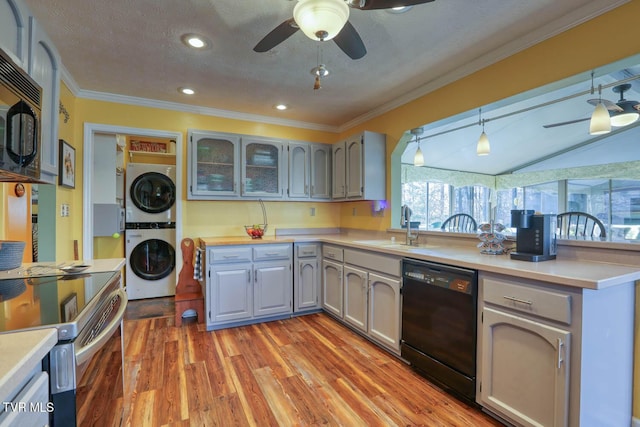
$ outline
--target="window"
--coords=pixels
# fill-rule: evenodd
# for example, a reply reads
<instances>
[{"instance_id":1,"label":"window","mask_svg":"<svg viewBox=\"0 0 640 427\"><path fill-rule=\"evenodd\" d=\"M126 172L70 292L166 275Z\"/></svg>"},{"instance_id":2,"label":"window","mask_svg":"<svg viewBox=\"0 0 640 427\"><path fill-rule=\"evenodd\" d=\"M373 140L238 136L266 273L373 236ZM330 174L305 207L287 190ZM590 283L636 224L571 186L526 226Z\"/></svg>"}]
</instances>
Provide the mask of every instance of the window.
<instances>
[{"instance_id":1,"label":"window","mask_svg":"<svg viewBox=\"0 0 640 427\"><path fill-rule=\"evenodd\" d=\"M640 240L640 180L606 179L599 180L568 180L567 187L568 211L580 211L589 213L600 219L607 228L611 239Z\"/></svg>"},{"instance_id":2,"label":"window","mask_svg":"<svg viewBox=\"0 0 640 427\"><path fill-rule=\"evenodd\" d=\"M418 229L439 229L442 223L451 215L457 213L467 213L474 217L477 223L489 222L490 189L483 186L476 186L454 187L445 183L432 181L424 182L406 182L402 184L402 204L408 205L413 213L411 222L419 222Z\"/></svg>"}]
</instances>

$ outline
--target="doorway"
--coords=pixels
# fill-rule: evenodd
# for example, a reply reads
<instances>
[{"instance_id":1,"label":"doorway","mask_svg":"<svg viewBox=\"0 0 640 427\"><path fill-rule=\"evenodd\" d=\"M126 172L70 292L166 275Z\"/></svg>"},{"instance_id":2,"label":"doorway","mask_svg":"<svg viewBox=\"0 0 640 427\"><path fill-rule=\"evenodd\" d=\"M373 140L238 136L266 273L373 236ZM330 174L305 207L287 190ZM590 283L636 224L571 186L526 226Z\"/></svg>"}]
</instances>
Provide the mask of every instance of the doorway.
<instances>
[{"instance_id":1,"label":"doorway","mask_svg":"<svg viewBox=\"0 0 640 427\"><path fill-rule=\"evenodd\" d=\"M98 135L110 134L114 135L124 135L141 138L163 138L175 141L176 169L176 189L175 232L176 242L180 242L182 238L182 181L183 173L182 168L183 162L182 133L140 128L107 125L91 123L84 123L84 151L83 162L85 166L83 170L83 253L84 259L92 259L94 255L93 208L94 201L93 192L93 185L96 178L90 165L94 164L94 157L100 150L95 148L100 139ZM182 265L181 251L176 251L176 265Z\"/></svg>"}]
</instances>

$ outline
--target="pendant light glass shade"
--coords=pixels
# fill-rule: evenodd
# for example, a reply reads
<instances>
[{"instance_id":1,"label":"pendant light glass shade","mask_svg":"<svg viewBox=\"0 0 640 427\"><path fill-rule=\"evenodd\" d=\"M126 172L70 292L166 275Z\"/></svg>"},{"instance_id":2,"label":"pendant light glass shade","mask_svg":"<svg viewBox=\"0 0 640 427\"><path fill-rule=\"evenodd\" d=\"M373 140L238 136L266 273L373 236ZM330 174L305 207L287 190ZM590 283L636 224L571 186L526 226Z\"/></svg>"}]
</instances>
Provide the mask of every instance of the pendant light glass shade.
<instances>
[{"instance_id":1,"label":"pendant light glass shade","mask_svg":"<svg viewBox=\"0 0 640 427\"><path fill-rule=\"evenodd\" d=\"M330 40L340 32L346 23L349 17L349 6L342 0L299 0L294 9L293 14L295 22L306 35L313 40L320 41Z\"/></svg>"},{"instance_id":2,"label":"pendant light glass shade","mask_svg":"<svg viewBox=\"0 0 640 427\"><path fill-rule=\"evenodd\" d=\"M424 156L419 144L414 157L414 166L424 166Z\"/></svg>"},{"instance_id":3,"label":"pendant light glass shade","mask_svg":"<svg viewBox=\"0 0 640 427\"><path fill-rule=\"evenodd\" d=\"M598 135L605 134L611 132L612 119L610 117L609 112L602 102L599 102L591 116L589 132L592 135Z\"/></svg>"},{"instance_id":4,"label":"pendant light glass shade","mask_svg":"<svg viewBox=\"0 0 640 427\"><path fill-rule=\"evenodd\" d=\"M480 156L484 156L490 154L490 146L488 138L485 132L483 131L480 136L477 145L477 155Z\"/></svg>"},{"instance_id":5,"label":"pendant light glass shade","mask_svg":"<svg viewBox=\"0 0 640 427\"><path fill-rule=\"evenodd\" d=\"M638 102L634 101L621 101L616 104L624 110L621 112L615 113L611 116L610 121L612 125L617 127L626 126L637 121L640 115L638 111L632 107Z\"/></svg>"}]
</instances>

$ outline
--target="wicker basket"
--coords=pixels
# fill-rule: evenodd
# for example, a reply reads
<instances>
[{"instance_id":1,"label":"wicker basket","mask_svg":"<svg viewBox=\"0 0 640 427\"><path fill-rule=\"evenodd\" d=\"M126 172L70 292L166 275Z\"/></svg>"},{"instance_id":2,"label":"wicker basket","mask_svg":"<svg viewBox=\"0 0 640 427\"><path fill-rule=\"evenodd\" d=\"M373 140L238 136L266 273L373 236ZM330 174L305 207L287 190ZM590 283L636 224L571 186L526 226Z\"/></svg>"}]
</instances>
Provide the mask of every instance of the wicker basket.
<instances>
[{"instance_id":1,"label":"wicker basket","mask_svg":"<svg viewBox=\"0 0 640 427\"><path fill-rule=\"evenodd\" d=\"M0 270L9 270L20 267L22 263L23 254L25 247L25 241L0 241Z\"/></svg>"}]
</instances>

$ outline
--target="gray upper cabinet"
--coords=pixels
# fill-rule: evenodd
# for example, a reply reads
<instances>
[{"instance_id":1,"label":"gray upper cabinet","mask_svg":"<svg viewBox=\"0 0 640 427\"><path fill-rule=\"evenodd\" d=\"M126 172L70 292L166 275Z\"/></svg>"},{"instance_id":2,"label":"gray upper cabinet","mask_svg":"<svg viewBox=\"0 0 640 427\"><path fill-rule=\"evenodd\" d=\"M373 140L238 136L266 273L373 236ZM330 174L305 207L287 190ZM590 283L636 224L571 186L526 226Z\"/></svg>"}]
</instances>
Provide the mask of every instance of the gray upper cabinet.
<instances>
[{"instance_id":1,"label":"gray upper cabinet","mask_svg":"<svg viewBox=\"0 0 640 427\"><path fill-rule=\"evenodd\" d=\"M318 143L294 142L296 143L289 143L287 148L288 154L288 198L295 200L324 199L329 200L331 197L330 191L331 169L331 145Z\"/></svg>"},{"instance_id":2,"label":"gray upper cabinet","mask_svg":"<svg viewBox=\"0 0 640 427\"><path fill-rule=\"evenodd\" d=\"M386 200L386 135L365 131L333 146L333 186L332 195L333 199L364 200Z\"/></svg>"},{"instance_id":3,"label":"gray upper cabinet","mask_svg":"<svg viewBox=\"0 0 640 427\"><path fill-rule=\"evenodd\" d=\"M30 37L28 74L41 86L43 91L42 104L41 131L41 181L56 184L58 172L58 122L61 60L59 55L53 44L34 18L30 17Z\"/></svg>"},{"instance_id":4,"label":"gray upper cabinet","mask_svg":"<svg viewBox=\"0 0 640 427\"><path fill-rule=\"evenodd\" d=\"M191 200L218 200L267 198L273 200L330 200L331 164L331 145L299 141L282 141L276 139L201 130L189 129L187 162L188 170L188 191L187 198Z\"/></svg>"},{"instance_id":5,"label":"gray upper cabinet","mask_svg":"<svg viewBox=\"0 0 640 427\"><path fill-rule=\"evenodd\" d=\"M311 181L310 194L312 199L331 199L331 145L315 143L316 144L311 144Z\"/></svg>"},{"instance_id":6,"label":"gray upper cabinet","mask_svg":"<svg viewBox=\"0 0 640 427\"><path fill-rule=\"evenodd\" d=\"M309 143L290 143L287 148L288 152L288 197L298 199L308 199L310 195L311 161L311 148Z\"/></svg>"},{"instance_id":7,"label":"gray upper cabinet","mask_svg":"<svg viewBox=\"0 0 640 427\"><path fill-rule=\"evenodd\" d=\"M247 196L277 198L281 198L284 196L283 185L283 145L281 142L258 138L247 137L243 137L241 141L243 161L242 166L242 173L241 192L242 196Z\"/></svg>"},{"instance_id":8,"label":"gray upper cabinet","mask_svg":"<svg viewBox=\"0 0 640 427\"><path fill-rule=\"evenodd\" d=\"M345 142L341 141L332 146L332 192L331 190L332 199L337 200L344 199L346 196L346 161Z\"/></svg>"},{"instance_id":9,"label":"gray upper cabinet","mask_svg":"<svg viewBox=\"0 0 640 427\"><path fill-rule=\"evenodd\" d=\"M194 131L189 129L188 136L189 155L188 159L189 169L188 184L189 188L188 199L238 197L240 193L240 135Z\"/></svg>"},{"instance_id":10,"label":"gray upper cabinet","mask_svg":"<svg viewBox=\"0 0 640 427\"><path fill-rule=\"evenodd\" d=\"M0 0L0 46L11 58L16 64L24 70L28 72L28 25L29 13L23 3L15 0Z\"/></svg>"}]
</instances>

